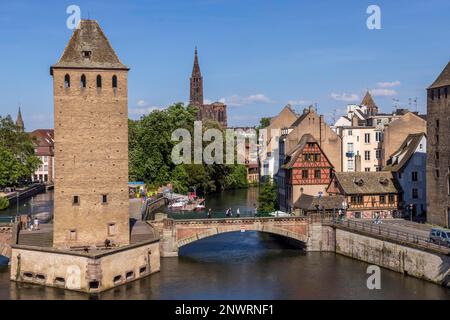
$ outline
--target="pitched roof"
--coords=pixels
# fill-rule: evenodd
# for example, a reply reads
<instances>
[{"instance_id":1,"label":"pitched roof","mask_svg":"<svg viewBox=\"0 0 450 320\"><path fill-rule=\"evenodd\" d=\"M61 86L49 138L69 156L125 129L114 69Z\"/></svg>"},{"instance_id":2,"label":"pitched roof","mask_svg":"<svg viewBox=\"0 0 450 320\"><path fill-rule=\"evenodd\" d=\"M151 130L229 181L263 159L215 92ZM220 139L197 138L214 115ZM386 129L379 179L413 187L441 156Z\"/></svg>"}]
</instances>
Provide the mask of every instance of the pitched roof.
<instances>
[{"instance_id":1,"label":"pitched roof","mask_svg":"<svg viewBox=\"0 0 450 320\"><path fill-rule=\"evenodd\" d=\"M450 60L447 65L441 73L433 83L428 89L437 88L441 87L448 86L450 85Z\"/></svg>"},{"instance_id":2,"label":"pitched roof","mask_svg":"<svg viewBox=\"0 0 450 320\"><path fill-rule=\"evenodd\" d=\"M99 25L97 21L91 20L81 20L78 26L73 33L60 59L52 68L79 68L102 69L118 69L129 70L126 66L121 63L114 50ZM90 56L85 57L83 52L90 53Z\"/></svg>"},{"instance_id":3,"label":"pitched roof","mask_svg":"<svg viewBox=\"0 0 450 320\"><path fill-rule=\"evenodd\" d=\"M396 172L402 169L408 162L417 149L418 146L423 137L426 136L425 133L420 133L416 134L409 134L398 150L393 153L388 160L386 165L383 170L388 171Z\"/></svg>"},{"instance_id":4,"label":"pitched roof","mask_svg":"<svg viewBox=\"0 0 450 320\"><path fill-rule=\"evenodd\" d=\"M320 197L304 194L302 194L297 200L294 204L294 208L297 208L309 211L313 210L317 210L317 205L322 209L329 210L342 208L342 204L345 199L345 197L341 195L330 196L326 196Z\"/></svg>"},{"instance_id":5,"label":"pitched roof","mask_svg":"<svg viewBox=\"0 0 450 320\"><path fill-rule=\"evenodd\" d=\"M311 105L310 107L304 109L303 113L297 119L290 127L290 128L294 128L298 126L308 115L310 112L314 111L314 109Z\"/></svg>"},{"instance_id":6,"label":"pitched roof","mask_svg":"<svg viewBox=\"0 0 450 320\"><path fill-rule=\"evenodd\" d=\"M361 103L361 105L365 106L369 108L378 108L373 99L369 91L367 91Z\"/></svg>"},{"instance_id":7,"label":"pitched roof","mask_svg":"<svg viewBox=\"0 0 450 320\"><path fill-rule=\"evenodd\" d=\"M296 161L298 156L306 145L308 143L315 143L316 141L311 134L304 134L301 138L299 142L296 147L293 148L290 152L286 154L286 160L289 160L282 167L287 169L292 168Z\"/></svg>"},{"instance_id":8,"label":"pitched roof","mask_svg":"<svg viewBox=\"0 0 450 320\"><path fill-rule=\"evenodd\" d=\"M391 172L383 171L377 172L336 172L335 177L346 194L377 194L396 193L400 191L401 189Z\"/></svg>"}]
</instances>

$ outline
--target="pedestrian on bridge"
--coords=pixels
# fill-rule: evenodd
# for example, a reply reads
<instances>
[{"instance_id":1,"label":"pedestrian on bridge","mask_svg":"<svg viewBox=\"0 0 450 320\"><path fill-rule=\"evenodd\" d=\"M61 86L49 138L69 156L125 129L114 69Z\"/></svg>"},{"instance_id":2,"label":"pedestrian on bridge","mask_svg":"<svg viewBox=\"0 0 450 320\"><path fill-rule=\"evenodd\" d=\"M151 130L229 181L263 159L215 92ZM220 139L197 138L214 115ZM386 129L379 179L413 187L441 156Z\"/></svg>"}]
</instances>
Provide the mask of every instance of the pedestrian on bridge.
<instances>
[{"instance_id":1,"label":"pedestrian on bridge","mask_svg":"<svg viewBox=\"0 0 450 320\"><path fill-rule=\"evenodd\" d=\"M207 217L209 220L212 216L211 215L211 208L208 209Z\"/></svg>"},{"instance_id":2,"label":"pedestrian on bridge","mask_svg":"<svg viewBox=\"0 0 450 320\"><path fill-rule=\"evenodd\" d=\"M232 216L232 210L233 209L229 208L229 214L231 218Z\"/></svg>"},{"instance_id":3,"label":"pedestrian on bridge","mask_svg":"<svg viewBox=\"0 0 450 320\"><path fill-rule=\"evenodd\" d=\"M238 208L237 207L236 216L237 217L239 218L240 216L240 209Z\"/></svg>"}]
</instances>

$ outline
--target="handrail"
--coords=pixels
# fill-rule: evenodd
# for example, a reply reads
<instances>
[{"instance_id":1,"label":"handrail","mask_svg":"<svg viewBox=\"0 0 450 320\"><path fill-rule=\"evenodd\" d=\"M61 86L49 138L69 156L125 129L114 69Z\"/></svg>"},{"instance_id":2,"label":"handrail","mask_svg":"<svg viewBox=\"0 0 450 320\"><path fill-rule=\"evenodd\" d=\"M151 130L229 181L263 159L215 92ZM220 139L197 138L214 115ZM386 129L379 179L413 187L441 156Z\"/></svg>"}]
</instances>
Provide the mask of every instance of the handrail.
<instances>
[{"instance_id":1,"label":"handrail","mask_svg":"<svg viewBox=\"0 0 450 320\"><path fill-rule=\"evenodd\" d=\"M450 248L441 242L435 243L430 242L429 237L426 237L412 233L403 231L393 228L387 226L375 225L369 222L350 220L341 221L337 219L323 219L324 223L329 223L337 227L341 227L362 232L384 238L398 241L411 244L426 249L430 249L438 251L441 253L450 254Z\"/></svg>"}]
</instances>

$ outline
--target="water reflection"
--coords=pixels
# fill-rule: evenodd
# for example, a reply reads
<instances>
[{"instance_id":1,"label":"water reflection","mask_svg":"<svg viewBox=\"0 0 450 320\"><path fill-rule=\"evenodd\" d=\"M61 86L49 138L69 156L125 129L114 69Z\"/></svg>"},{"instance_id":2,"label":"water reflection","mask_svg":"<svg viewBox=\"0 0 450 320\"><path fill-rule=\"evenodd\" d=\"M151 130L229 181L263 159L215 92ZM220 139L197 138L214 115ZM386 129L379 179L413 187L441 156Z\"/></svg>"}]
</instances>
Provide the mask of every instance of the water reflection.
<instances>
[{"instance_id":1,"label":"water reflection","mask_svg":"<svg viewBox=\"0 0 450 320\"><path fill-rule=\"evenodd\" d=\"M214 299L218 300L237 299L263 299L267 300L280 299L450 299L450 290L424 281L382 269L382 290L369 290L366 286L367 275L366 271L368 264L330 253L305 253L278 236L250 231L244 233L236 232L226 233L200 240L183 247L180 251L180 257L162 259L160 272L148 277L108 291L98 295L89 295L57 289L18 284L9 281L8 268L0 268L0 299Z\"/></svg>"}]
</instances>

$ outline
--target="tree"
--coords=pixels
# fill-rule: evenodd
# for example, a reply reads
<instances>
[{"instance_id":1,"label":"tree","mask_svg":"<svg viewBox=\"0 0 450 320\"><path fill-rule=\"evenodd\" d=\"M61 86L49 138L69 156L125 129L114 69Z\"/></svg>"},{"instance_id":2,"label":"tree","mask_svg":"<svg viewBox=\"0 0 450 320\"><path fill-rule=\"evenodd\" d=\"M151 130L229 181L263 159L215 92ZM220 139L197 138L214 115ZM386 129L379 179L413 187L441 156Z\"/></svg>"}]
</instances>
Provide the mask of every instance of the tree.
<instances>
[{"instance_id":1,"label":"tree","mask_svg":"<svg viewBox=\"0 0 450 320\"><path fill-rule=\"evenodd\" d=\"M272 180L268 180L262 184L260 188L260 192L258 198L259 208L259 212L264 213L269 213L273 212L277 209L278 205L277 200L277 188L276 183L272 182Z\"/></svg>"},{"instance_id":2,"label":"tree","mask_svg":"<svg viewBox=\"0 0 450 320\"><path fill-rule=\"evenodd\" d=\"M260 119L260 126L259 124L258 129L261 129L269 126L270 124L270 120L272 119L268 117L264 117Z\"/></svg>"},{"instance_id":3,"label":"tree","mask_svg":"<svg viewBox=\"0 0 450 320\"><path fill-rule=\"evenodd\" d=\"M156 110L136 121L129 120L129 172L130 180L143 181L150 185L161 185L171 182L176 193L186 193L189 187L195 187L201 193L208 193L225 189L246 187L246 168L242 166L221 164L175 164L171 157L173 147L179 143L171 140L172 132L178 129L186 129L191 135L191 156L193 160L194 144L194 122L196 118L196 108L191 106L185 107L181 102L162 110ZM217 121L203 121L203 132L210 128L219 129L223 134L223 129ZM203 142L203 147L207 146L210 142Z\"/></svg>"},{"instance_id":4,"label":"tree","mask_svg":"<svg viewBox=\"0 0 450 320\"><path fill-rule=\"evenodd\" d=\"M19 185L24 180L28 180L41 163L41 161L35 156L33 142L29 134L19 131L10 116L0 117L0 187Z\"/></svg>"}]
</instances>

